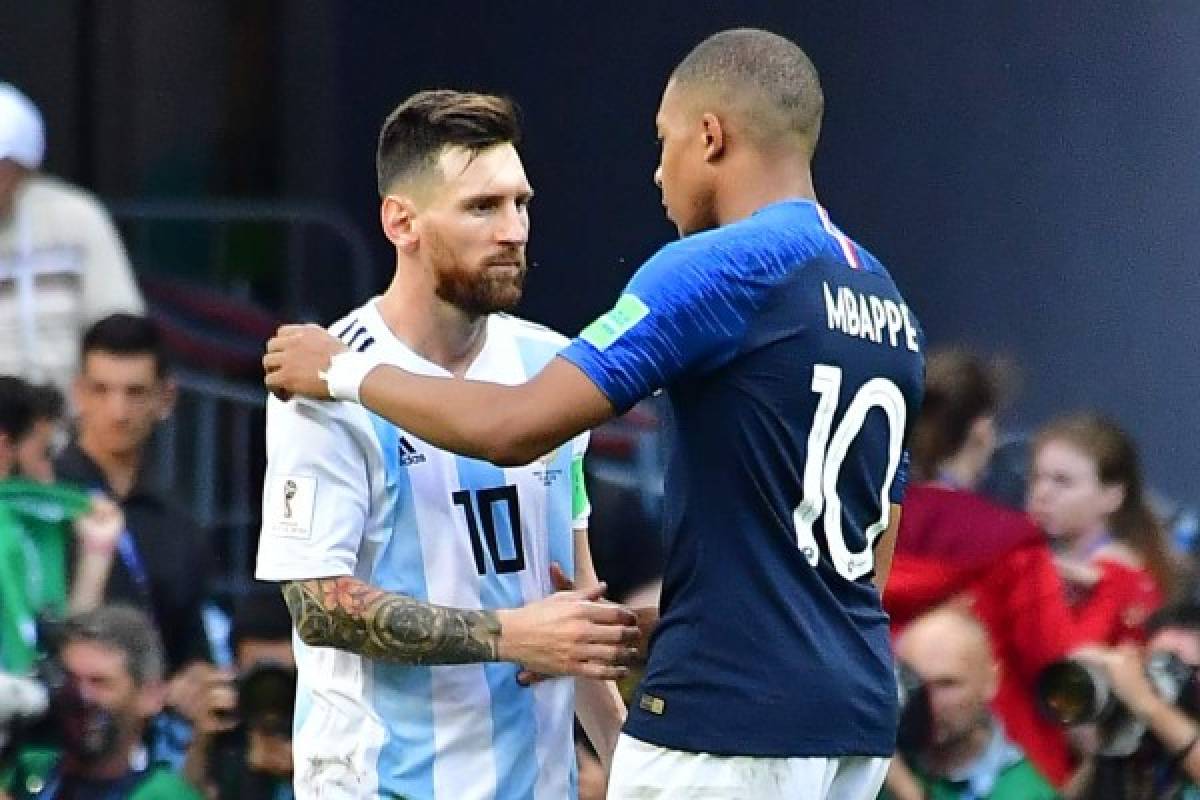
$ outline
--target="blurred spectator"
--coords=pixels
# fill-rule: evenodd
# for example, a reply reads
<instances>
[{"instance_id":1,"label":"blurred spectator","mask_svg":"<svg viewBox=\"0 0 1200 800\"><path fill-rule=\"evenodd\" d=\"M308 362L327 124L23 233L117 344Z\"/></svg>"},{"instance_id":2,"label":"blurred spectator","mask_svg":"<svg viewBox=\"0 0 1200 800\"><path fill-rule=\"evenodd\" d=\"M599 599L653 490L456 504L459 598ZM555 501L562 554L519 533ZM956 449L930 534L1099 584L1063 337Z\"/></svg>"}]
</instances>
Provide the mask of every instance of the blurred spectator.
<instances>
[{"instance_id":1,"label":"blurred spectator","mask_svg":"<svg viewBox=\"0 0 1200 800\"><path fill-rule=\"evenodd\" d=\"M161 486L147 458L147 445L157 425L171 414L176 393L158 330L150 319L117 313L97 322L83 335L81 372L74 385L74 403L78 415L76 436L55 463L60 479L103 491L116 499L125 513L126 531L116 543L116 558L107 587L106 601L135 605L150 613L164 639L170 674L191 662L208 659L208 646L201 615L208 583L208 557L204 535L193 521L175 505L166 487ZM173 679L168 702L173 705L176 685Z\"/></svg>"},{"instance_id":2,"label":"blurred spectator","mask_svg":"<svg viewBox=\"0 0 1200 800\"><path fill-rule=\"evenodd\" d=\"M70 487L25 480L12 474L29 437L34 435L37 393L19 378L4 376L0 378L0 668L17 673L27 670L40 650L39 623L60 617L68 610L81 611L99 606L110 570L116 538L124 527L123 515L115 504L102 496L91 497ZM68 554L74 537L77 543L73 577L68 588Z\"/></svg>"},{"instance_id":3,"label":"blurred spectator","mask_svg":"<svg viewBox=\"0 0 1200 800\"><path fill-rule=\"evenodd\" d=\"M1138 456L1131 438L1113 422L1092 414L1081 414L1054 421L1039 431L1033 443L1028 510L1049 535L1076 619L1077 629L1086 640L1110 645L1143 638L1142 623L1174 590L1175 571L1162 528L1146 501Z\"/></svg>"},{"instance_id":4,"label":"blurred spectator","mask_svg":"<svg viewBox=\"0 0 1200 800\"><path fill-rule=\"evenodd\" d=\"M1145 649L1129 644L1101 655L1101 663L1113 692L1124 707L1148 731L1137 753L1125 758L1098 758L1090 765L1089 778L1077 797L1087 800L1134 800L1139 797L1160 800L1182 800L1200 797L1200 697L1197 673L1200 668L1200 606L1190 603L1162 608L1146 622L1148 637ZM1175 657L1185 667L1187 676L1179 697L1173 700L1165 698L1148 677L1147 662L1165 654Z\"/></svg>"},{"instance_id":5,"label":"blurred spectator","mask_svg":"<svg viewBox=\"0 0 1200 800\"><path fill-rule=\"evenodd\" d=\"M919 676L928 694L932 724L928 741L918 751L894 757L883 795L899 800L1042 800L1058 796L1016 745L1007 739L1003 726L987 708L998 686L998 668L992 657L985 630L969 613L958 609L942 608L920 617L901 633L896 642L896 657Z\"/></svg>"},{"instance_id":6,"label":"blurred spectator","mask_svg":"<svg viewBox=\"0 0 1200 800\"><path fill-rule=\"evenodd\" d=\"M232 639L236 660L237 675L210 667L206 675L205 690L192 699L185 710L194 725L195 734L187 753L185 774L194 786L202 787L208 796L241 800L286 800L292 797L293 757L291 743L291 713L295 692L295 665L292 647L292 622L281 593L273 590L249 595L235 604Z\"/></svg>"},{"instance_id":7,"label":"blurred spectator","mask_svg":"<svg viewBox=\"0 0 1200 800\"><path fill-rule=\"evenodd\" d=\"M29 386L29 393L32 410L31 428L17 448L17 473L33 481L48 484L55 482L53 458L61 448L65 434L65 402L62 394L55 386L47 384L40 386Z\"/></svg>"},{"instance_id":8,"label":"blurred spectator","mask_svg":"<svg viewBox=\"0 0 1200 800\"><path fill-rule=\"evenodd\" d=\"M1075 643L1071 613L1046 539L1025 514L998 505L975 491L996 443L995 420L1000 389L994 371L981 357L964 350L941 350L928 356L925 400L914 427L911 448L914 484L908 489L884 605L899 629L916 616L961 594L985 628L1001 671L993 706L1011 738L1021 746L1042 772L1058 784L1068 779L1073 764L1064 732L1037 713L1035 686L1044 667L1064 657Z\"/></svg>"},{"instance_id":9,"label":"blurred spectator","mask_svg":"<svg viewBox=\"0 0 1200 800\"><path fill-rule=\"evenodd\" d=\"M149 761L143 738L148 720L161 709L163 701L163 656L161 644L148 618L135 608L107 606L71 618L66 624L59 656L70 684L80 699L69 721L62 726L60 747L27 747L19 751L7 789L13 800L28 798L129 798L133 800L187 800L200 797L181 777Z\"/></svg>"},{"instance_id":10,"label":"blurred spectator","mask_svg":"<svg viewBox=\"0 0 1200 800\"><path fill-rule=\"evenodd\" d=\"M44 126L38 110L26 96L10 85L0 83L0 342L0 374L15 374L36 382L49 382L65 391L76 371L79 341L84 327L105 314L117 311L142 312L143 303L124 249L107 213L89 193L38 172L45 150Z\"/></svg>"}]
</instances>

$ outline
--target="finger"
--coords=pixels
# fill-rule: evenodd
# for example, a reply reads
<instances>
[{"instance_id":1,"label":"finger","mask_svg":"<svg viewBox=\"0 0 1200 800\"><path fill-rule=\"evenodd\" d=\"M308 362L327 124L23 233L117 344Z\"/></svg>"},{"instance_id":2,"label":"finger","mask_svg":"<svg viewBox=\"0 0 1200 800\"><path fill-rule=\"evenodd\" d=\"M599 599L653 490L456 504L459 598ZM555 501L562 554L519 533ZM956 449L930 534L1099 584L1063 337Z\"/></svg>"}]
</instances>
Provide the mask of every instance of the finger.
<instances>
[{"instance_id":1,"label":"finger","mask_svg":"<svg viewBox=\"0 0 1200 800\"><path fill-rule=\"evenodd\" d=\"M629 674L629 668L621 666L614 666L589 662L582 662L572 667L572 674L580 677L591 678L599 680L620 680Z\"/></svg>"},{"instance_id":2,"label":"finger","mask_svg":"<svg viewBox=\"0 0 1200 800\"><path fill-rule=\"evenodd\" d=\"M580 604L585 618L597 624L606 625L626 625L637 629L637 615L627 607L610 603L589 602Z\"/></svg>"},{"instance_id":3,"label":"finger","mask_svg":"<svg viewBox=\"0 0 1200 800\"><path fill-rule=\"evenodd\" d=\"M280 339L298 336L302 334L307 330L315 326L308 324L300 324L294 323L279 326L276 331L275 338Z\"/></svg>"},{"instance_id":4,"label":"finger","mask_svg":"<svg viewBox=\"0 0 1200 800\"><path fill-rule=\"evenodd\" d=\"M549 566L549 571L552 584L557 591L567 591L576 589L574 581L569 578L559 563L553 562Z\"/></svg>"},{"instance_id":5,"label":"finger","mask_svg":"<svg viewBox=\"0 0 1200 800\"><path fill-rule=\"evenodd\" d=\"M640 642L641 637L640 630L635 627L616 625L595 625L585 634L584 641L601 644L635 646Z\"/></svg>"},{"instance_id":6,"label":"finger","mask_svg":"<svg viewBox=\"0 0 1200 800\"><path fill-rule=\"evenodd\" d=\"M638 652L636 648L621 644L616 645L598 644L589 644L576 649L581 661L584 661L616 666L629 666L638 662Z\"/></svg>"},{"instance_id":7,"label":"finger","mask_svg":"<svg viewBox=\"0 0 1200 800\"><path fill-rule=\"evenodd\" d=\"M264 370L269 373L277 370L283 365L283 355L278 352L268 352L262 359Z\"/></svg>"},{"instance_id":8,"label":"finger","mask_svg":"<svg viewBox=\"0 0 1200 800\"><path fill-rule=\"evenodd\" d=\"M600 582L596 586L580 591L581 596L585 599L591 601L597 601L602 599L607 589L607 584L604 582Z\"/></svg>"}]
</instances>

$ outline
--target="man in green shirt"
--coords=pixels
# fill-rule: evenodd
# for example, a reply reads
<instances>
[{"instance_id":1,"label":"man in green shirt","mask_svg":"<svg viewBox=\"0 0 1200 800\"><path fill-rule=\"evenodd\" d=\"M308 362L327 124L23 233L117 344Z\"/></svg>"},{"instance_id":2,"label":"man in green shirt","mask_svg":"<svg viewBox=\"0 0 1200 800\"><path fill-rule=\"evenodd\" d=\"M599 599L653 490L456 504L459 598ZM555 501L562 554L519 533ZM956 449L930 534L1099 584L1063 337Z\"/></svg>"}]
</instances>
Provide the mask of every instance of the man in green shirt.
<instances>
[{"instance_id":1,"label":"man in green shirt","mask_svg":"<svg viewBox=\"0 0 1200 800\"><path fill-rule=\"evenodd\" d=\"M63 749L29 748L19 751L8 774L0 782L0 793L6 792L14 800L66 797L84 800L118 797L134 800L199 800L202 796L181 777L162 766L150 763L143 741L148 721L163 708L163 648L153 625L145 614L131 607L105 606L72 617L65 623L59 656L71 686L77 689L79 701L69 719L59 723L60 733L65 742ZM72 737L70 731L89 730L89 737Z\"/></svg>"},{"instance_id":2,"label":"man in green shirt","mask_svg":"<svg viewBox=\"0 0 1200 800\"><path fill-rule=\"evenodd\" d=\"M998 685L998 668L992 656L986 632L974 617L965 610L946 607L926 613L902 632L895 643L896 657L920 677L928 692L932 724L928 740L918 753L894 757L883 796L895 800L1052 800L1059 795L1016 746L1005 737L1002 726L988 708Z\"/></svg>"}]
</instances>

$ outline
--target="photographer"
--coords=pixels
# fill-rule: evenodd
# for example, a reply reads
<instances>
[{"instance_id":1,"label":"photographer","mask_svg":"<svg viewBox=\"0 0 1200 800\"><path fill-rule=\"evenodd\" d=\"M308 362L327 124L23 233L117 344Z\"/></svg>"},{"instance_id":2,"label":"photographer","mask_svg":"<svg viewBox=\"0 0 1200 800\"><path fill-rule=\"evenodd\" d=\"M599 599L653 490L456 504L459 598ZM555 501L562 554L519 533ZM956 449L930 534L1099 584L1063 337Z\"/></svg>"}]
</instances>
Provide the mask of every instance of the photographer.
<instances>
[{"instance_id":1,"label":"photographer","mask_svg":"<svg viewBox=\"0 0 1200 800\"><path fill-rule=\"evenodd\" d=\"M143 741L148 720L162 708L164 687L162 682L163 660L162 647L147 616L134 608L107 606L71 617L66 621L58 654L67 688L50 701L57 742L54 746L26 745L17 752L14 768L0 788L14 800L68 798L75 800L126 798L133 800L187 800L200 797L179 776L150 762Z\"/></svg>"},{"instance_id":2,"label":"photographer","mask_svg":"<svg viewBox=\"0 0 1200 800\"><path fill-rule=\"evenodd\" d=\"M931 728L923 743L913 743L912 752L900 753L894 758L885 783L884 797L894 800L1050 800L1058 795L1015 744L1011 742L988 706L995 696L999 675L986 634L980 623L966 611L944 605L916 619L897 637L895 649L898 660L918 675L927 693Z\"/></svg>"},{"instance_id":3,"label":"photographer","mask_svg":"<svg viewBox=\"0 0 1200 800\"><path fill-rule=\"evenodd\" d=\"M291 620L280 593L272 591L243 598L234 609L232 637L238 675L210 667L205 677L204 688L182 708L192 721L194 734L184 766L185 777L208 796L241 800L290 800L292 771L291 724L295 693L295 669L291 638Z\"/></svg>"},{"instance_id":4,"label":"photographer","mask_svg":"<svg viewBox=\"0 0 1200 800\"><path fill-rule=\"evenodd\" d=\"M1088 766L1090 773L1078 797L1098 800L1148 798L1163 800L1200 797L1200 722L1196 717L1198 706L1196 671L1200 664L1200 605L1189 603L1164 607L1147 620L1148 641L1144 649L1129 645L1098 654L1096 658L1115 696L1125 709L1148 733L1137 752L1127 757L1096 757ZM1147 676L1146 665L1150 658L1170 654L1181 661L1188 676L1177 699L1166 699Z\"/></svg>"}]
</instances>

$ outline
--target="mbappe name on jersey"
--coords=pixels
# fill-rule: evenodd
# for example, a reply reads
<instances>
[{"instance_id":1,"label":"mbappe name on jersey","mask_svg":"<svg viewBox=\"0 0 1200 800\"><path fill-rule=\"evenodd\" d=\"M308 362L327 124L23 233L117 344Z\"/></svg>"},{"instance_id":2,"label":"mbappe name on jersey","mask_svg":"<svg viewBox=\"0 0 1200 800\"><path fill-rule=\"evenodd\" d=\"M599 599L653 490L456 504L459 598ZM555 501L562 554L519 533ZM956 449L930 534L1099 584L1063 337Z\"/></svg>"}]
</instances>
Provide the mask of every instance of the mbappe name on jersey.
<instances>
[{"instance_id":1,"label":"mbappe name on jersey","mask_svg":"<svg viewBox=\"0 0 1200 800\"><path fill-rule=\"evenodd\" d=\"M853 337L865 339L875 343L887 344L894 348L904 345L912 352L919 352L918 334L908 307L892 300L842 286L831 287L828 282L823 282L822 286L827 314L828 328Z\"/></svg>"}]
</instances>

